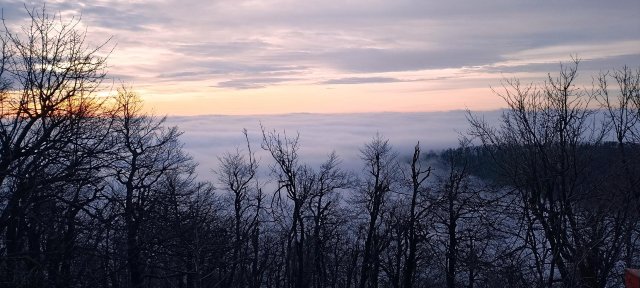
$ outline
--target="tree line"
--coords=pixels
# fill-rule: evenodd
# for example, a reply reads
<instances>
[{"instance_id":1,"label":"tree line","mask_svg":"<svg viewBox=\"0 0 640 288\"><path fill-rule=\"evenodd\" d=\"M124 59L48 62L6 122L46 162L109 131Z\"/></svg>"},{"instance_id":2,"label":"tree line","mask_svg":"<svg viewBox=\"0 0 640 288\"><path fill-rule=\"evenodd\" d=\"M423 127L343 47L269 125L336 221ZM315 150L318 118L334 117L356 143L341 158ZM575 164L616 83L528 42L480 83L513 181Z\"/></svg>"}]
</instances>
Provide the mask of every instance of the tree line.
<instances>
[{"instance_id":1,"label":"tree line","mask_svg":"<svg viewBox=\"0 0 640 288\"><path fill-rule=\"evenodd\" d=\"M109 42L91 46L77 20L68 22L43 11L30 11L31 22L17 31L5 27L0 39L2 53L0 60L0 287L521 287L613 287L621 285L623 268L640 266L639 244L640 170L640 72L626 67L597 75L589 89L576 85L579 61L575 60L541 83L522 84L518 79L507 79L496 92L508 105L498 123L487 123L481 116L469 112L469 132L457 148L426 154L418 142L413 151L395 151L389 140L378 134L360 147L361 171L347 171L337 153L330 153L321 165L308 165L300 155L299 135L262 128L260 143L252 143L244 130L245 141L237 149L218 156L216 173L196 176L196 162L183 149L178 128L142 110L142 102L133 90L125 86L104 97ZM255 151L265 151L269 158L259 162Z\"/></svg>"}]
</instances>

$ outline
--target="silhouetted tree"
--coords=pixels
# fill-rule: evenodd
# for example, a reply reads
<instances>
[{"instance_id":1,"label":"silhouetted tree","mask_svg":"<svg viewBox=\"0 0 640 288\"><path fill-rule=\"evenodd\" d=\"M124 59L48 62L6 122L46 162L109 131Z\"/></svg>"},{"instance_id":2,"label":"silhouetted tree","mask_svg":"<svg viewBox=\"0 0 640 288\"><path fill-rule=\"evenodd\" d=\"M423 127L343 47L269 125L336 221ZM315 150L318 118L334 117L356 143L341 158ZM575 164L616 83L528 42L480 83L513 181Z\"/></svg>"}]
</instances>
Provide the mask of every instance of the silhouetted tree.
<instances>
[{"instance_id":1,"label":"silhouetted tree","mask_svg":"<svg viewBox=\"0 0 640 288\"><path fill-rule=\"evenodd\" d=\"M506 81L504 91L498 94L507 102L508 108L504 113L498 129L493 128L481 119L471 117L472 132L492 151L502 170L506 183L517 191L525 209L524 215L533 230L530 235L542 234L545 243L540 243L539 247L549 247L549 257L538 257L536 265L547 280L545 286L551 287L557 282L562 282L565 287L585 286L590 287L604 287L609 281L615 263L619 260L623 246L623 227L627 220L626 213L620 213L621 192L608 190L604 183L608 183L608 173L600 173L598 167L603 160L597 149L602 146L605 134L594 110L590 109L591 96L587 90L576 87L578 60L570 66L561 65L560 75L556 77L549 76L544 84L524 86L516 79ZM539 248L530 246L531 251Z\"/></svg>"},{"instance_id":2,"label":"silhouetted tree","mask_svg":"<svg viewBox=\"0 0 640 288\"><path fill-rule=\"evenodd\" d=\"M64 287L77 283L72 271L73 259L81 246L77 242L79 235L85 232L84 209L95 200L97 191L102 190L98 177L101 163L97 160L106 149L104 145L109 126L103 117L103 103L95 94L105 76L105 57L100 56L106 43L94 46L85 43L85 32L76 28L80 21L66 22L47 14L44 8L40 11L27 11L31 21L17 32L4 23L0 42L2 53L0 57L0 188L3 206L0 216L0 231L2 235L3 283L13 287L50 285Z\"/></svg>"},{"instance_id":3,"label":"silhouetted tree","mask_svg":"<svg viewBox=\"0 0 640 288\"><path fill-rule=\"evenodd\" d=\"M287 205L292 204L291 212L287 211L284 213L290 213L290 223L287 229L285 253L285 278L287 287L308 287L308 280L305 274L306 264L305 250L306 239L303 215L306 202L310 196L311 191L307 180L312 180L304 177L310 174L309 167L299 164L298 151L299 147L298 140L298 136L291 138L272 132L267 132L263 130L262 148L269 152L275 162L272 171L277 180L277 187L274 196L274 200L278 205L277 209L287 209ZM286 199L281 196L285 194ZM284 201L288 199L290 203Z\"/></svg>"},{"instance_id":4,"label":"silhouetted tree","mask_svg":"<svg viewBox=\"0 0 640 288\"><path fill-rule=\"evenodd\" d=\"M619 203L621 209L618 210L622 219L627 219L627 223L619 229L623 229L624 239L626 248L625 252L625 267L633 267L634 250L638 249L636 243L639 235L635 232L638 226L639 217L637 208L640 203L640 169L638 165L640 158L640 153L637 148L640 138L640 112L637 100L640 96L640 69L635 71L626 66L618 70L602 73L597 77L596 98L601 105L605 115L605 120L609 126L609 132L617 145L618 156L610 165L608 178L617 180L611 181L615 188L621 191L622 196ZM610 90L609 84L611 77L617 86Z\"/></svg>"},{"instance_id":5,"label":"silhouetted tree","mask_svg":"<svg viewBox=\"0 0 640 288\"><path fill-rule=\"evenodd\" d=\"M406 238L408 248L407 257L403 274L402 287L408 288L414 286L415 280L415 276L417 265L418 245L422 243L425 237L419 231L426 215L431 210L431 204L426 201L426 188L425 182L431 174L431 167L423 168L423 161L419 142L415 146L410 166L411 170L410 178L411 182L411 195L409 216L407 222L408 230Z\"/></svg>"},{"instance_id":6,"label":"silhouetted tree","mask_svg":"<svg viewBox=\"0 0 640 288\"><path fill-rule=\"evenodd\" d=\"M224 189L231 193L233 212L233 254L231 259L228 286L233 287L245 287L252 282L257 280L259 274L257 270L259 263L257 247L253 247L253 254L249 249L250 243L258 241L259 219L263 196L257 182L257 175L258 163L252 151L246 130L243 130L247 147L246 158L239 149L232 153L226 153L219 159L220 165L218 172L219 181ZM255 283L250 287L256 287Z\"/></svg>"},{"instance_id":7,"label":"silhouetted tree","mask_svg":"<svg viewBox=\"0 0 640 288\"><path fill-rule=\"evenodd\" d=\"M126 229L127 264L129 275L129 282L131 287L139 287L143 285L146 265L143 260L145 249L142 232L149 219L150 210L156 202L158 196L155 189L155 185L169 174L191 173L194 168L190 158L181 149L181 145L178 139L179 133L176 127L167 128L163 126L165 118L158 119L141 113L141 102L134 93L125 89L120 89L117 99L117 110L114 114L114 136L119 144L116 159L113 164L114 179L119 184L114 187L114 199L121 202L123 209L123 223Z\"/></svg>"},{"instance_id":8,"label":"silhouetted tree","mask_svg":"<svg viewBox=\"0 0 640 288\"><path fill-rule=\"evenodd\" d=\"M380 242L380 218L389 194L397 183L399 179L399 168L396 159L396 154L392 149L388 141L383 139L380 135L376 135L371 142L367 143L360 151L362 160L364 161L364 173L362 183L359 192L357 201L363 204L368 216L365 233L366 233L362 259L359 287L378 287L380 264L380 253L383 248Z\"/></svg>"},{"instance_id":9,"label":"silhouetted tree","mask_svg":"<svg viewBox=\"0 0 640 288\"><path fill-rule=\"evenodd\" d=\"M462 140L460 147L456 149L448 149L442 153L443 174L439 175L436 191L433 196L434 208L434 223L435 229L440 236L441 246L437 249L444 249L443 261L447 287L458 287L462 285L466 287L475 287L482 272L490 269L484 264L497 255L488 255L495 252L499 246L493 240L493 229L500 224L499 218L494 212L498 207L496 199L499 194L491 190L482 180L472 177L469 157L470 149L466 140ZM459 275L466 274L466 280Z\"/></svg>"},{"instance_id":10,"label":"silhouetted tree","mask_svg":"<svg viewBox=\"0 0 640 288\"><path fill-rule=\"evenodd\" d=\"M329 155L327 160L321 164L319 171L313 175L309 184L311 192L308 203L308 207L311 231L309 236L311 248L309 252L311 254L309 262L313 265L311 278L313 287L327 287L331 281L330 274L327 268L331 266L327 261L331 260L335 261L334 266L339 264L337 257L329 258L329 251L339 248L329 244L334 243L338 244L339 235L335 233L340 233L341 219L340 211L339 207L341 199L337 194L339 190L350 188L352 184L351 174L341 170L339 166L341 162L335 152Z\"/></svg>"}]
</instances>

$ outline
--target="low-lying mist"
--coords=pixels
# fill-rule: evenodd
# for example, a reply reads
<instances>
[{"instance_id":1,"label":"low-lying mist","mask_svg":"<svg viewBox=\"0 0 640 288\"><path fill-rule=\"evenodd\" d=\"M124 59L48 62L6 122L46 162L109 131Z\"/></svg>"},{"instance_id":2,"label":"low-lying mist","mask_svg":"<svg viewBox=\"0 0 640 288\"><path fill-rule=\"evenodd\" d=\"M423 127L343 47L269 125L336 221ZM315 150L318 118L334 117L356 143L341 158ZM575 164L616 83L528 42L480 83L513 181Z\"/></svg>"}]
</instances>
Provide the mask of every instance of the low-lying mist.
<instances>
[{"instance_id":1,"label":"low-lying mist","mask_svg":"<svg viewBox=\"0 0 640 288\"><path fill-rule=\"evenodd\" d=\"M235 116L219 115L191 116L175 116L167 118L167 124L177 126L184 133L181 138L185 149L199 164L198 170L200 177L206 178L218 164L218 157L227 151L246 150L246 142L242 133L242 129L247 129L252 149L262 161L262 167L268 165L268 159L260 147L262 140L261 125L268 131L273 131L293 137L299 134L301 161L315 166L323 161L334 150L343 161L343 168L353 170L361 168L359 149L377 133L388 139L398 153L402 156L411 154L418 140L423 151L437 151L457 145L459 137L466 134L468 127L465 110L443 112L393 113L327 114L298 114ZM500 111L476 112L484 116L489 122L499 118Z\"/></svg>"}]
</instances>

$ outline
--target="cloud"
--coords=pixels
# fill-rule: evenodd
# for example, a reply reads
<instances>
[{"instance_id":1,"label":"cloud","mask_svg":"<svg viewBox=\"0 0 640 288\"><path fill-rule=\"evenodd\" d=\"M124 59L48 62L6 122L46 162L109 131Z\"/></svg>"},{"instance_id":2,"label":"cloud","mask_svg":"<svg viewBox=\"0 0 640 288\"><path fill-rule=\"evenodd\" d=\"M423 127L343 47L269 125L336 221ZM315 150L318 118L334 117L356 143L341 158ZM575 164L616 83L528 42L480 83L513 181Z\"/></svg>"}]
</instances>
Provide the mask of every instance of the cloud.
<instances>
[{"instance_id":1,"label":"cloud","mask_svg":"<svg viewBox=\"0 0 640 288\"><path fill-rule=\"evenodd\" d=\"M582 54L575 54L581 60L579 66L579 71L586 76L590 76L601 71L617 69L621 68L626 65L630 67L640 67L640 53L635 54L611 56L607 57L590 59L582 57ZM568 57L559 58L557 61L552 61L540 63L524 63L512 65L499 65L480 68L484 71L491 73L517 73L526 70L527 72L548 73L556 73L559 69L559 63L568 63L572 60Z\"/></svg>"},{"instance_id":2,"label":"cloud","mask_svg":"<svg viewBox=\"0 0 640 288\"><path fill-rule=\"evenodd\" d=\"M478 1L372 0L342 1L338 0L314 1L277 0L159 1L96 0L86 1L57 0L46 4L48 11L59 12L66 18L82 15L82 24L88 26L90 42L99 43L113 34L118 45L111 56L110 71L143 87L152 95L168 95L165 84L192 82L182 88L205 93L210 83L219 83L217 87L232 90L287 84L283 79L299 79L310 85L349 83L398 83L397 79L434 79L429 75L445 69L457 69L464 73L475 69L473 77L460 77L437 80L448 83L440 86L478 87L476 79L486 79L484 88L496 77L495 73L537 72L549 66L539 65L567 60L572 52L608 68L618 63L614 57L639 54L640 4L637 0L608 1L578 0L539 2L499 0ZM1 5L9 25L14 28L14 20L23 23L26 17L22 1L7 0ZM389 95L402 95L413 83L396 84ZM628 57L628 66L638 66L637 57ZM43 2L38 0L27 6L36 8Z\"/></svg>"},{"instance_id":3,"label":"cloud","mask_svg":"<svg viewBox=\"0 0 640 288\"><path fill-rule=\"evenodd\" d=\"M458 49L438 50L434 51L427 49L421 50L395 49L349 48L332 51L319 56L320 59L335 68L349 72L372 73L387 72L410 71L433 69L458 68L469 66L474 66L490 64L501 60L500 56L487 50L477 49Z\"/></svg>"},{"instance_id":4,"label":"cloud","mask_svg":"<svg viewBox=\"0 0 640 288\"><path fill-rule=\"evenodd\" d=\"M549 46L542 48L528 49L504 56L507 60L503 63L496 63L496 66L512 66L516 65L523 66L529 64L534 64L556 62L566 58L570 55L574 54L583 59L588 60L602 60L614 57L630 55L636 55L640 54L640 39L631 41L621 41L609 43L568 44L555 46Z\"/></svg>"},{"instance_id":5,"label":"cloud","mask_svg":"<svg viewBox=\"0 0 640 288\"><path fill-rule=\"evenodd\" d=\"M345 78L332 79L321 82L323 84L355 84L378 83L386 83L401 82L406 81L395 78L387 77L347 77Z\"/></svg>"},{"instance_id":6,"label":"cloud","mask_svg":"<svg viewBox=\"0 0 640 288\"><path fill-rule=\"evenodd\" d=\"M209 41L190 43L185 43L177 44L175 49L176 51L186 55L191 55L207 57L216 57L234 55L240 55L248 53L256 53L273 47L272 45L264 41L258 40L235 40L227 42L209 42Z\"/></svg>"},{"instance_id":7,"label":"cloud","mask_svg":"<svg viewBox=\"0 0 640 288\"><path fill-rule=\"evenodd\" d=\"M158 74L159 79L174 76L179 80L187 73L223 74L241 71L244 77L258 77L262 71L253 65L275 67L291 65L308 67L313 70L333 69L340 73L365 73L396 72L489 65L503 61L514 55L527 55L537 51L548 51L554 47L576 47L636 39L640 24L633 20L640 8L638 1L622 1L614 3L604 3L597 1L572 1L538 4L500 0L486 1L479 5L461 2L451 3L411 0L390 2L386 1L327 1L312 3L286 0L264 1L217 1L208 3L168 1L160 2L130 1L106 2L100 1L86 2L82 5L69 1L57 1L53 8L71 9L75 6L91 24L118 30L117 34L140 34L140 30L155 26L142 40L144 45L160 45L194 60L186 62L203 68L204 72L186 68L181 71ZM563 52L563 58L578 51L569 50ZM301 77L308 71L294 70Z\"/></svg>"},{"instance_id":8,"label":"cloud","mask_svg":"<svg viewBox=\"0 0 640 288\"><path fill-rule=\"evenodd\" d=\"M262 88L269 85L298 80L295 78L245 78L243 79L235 79L226 81L218 82L215 87L225 88L242 89L249 89Z\"/></svg>"},{"instance_id":9,"label":"cloud","mask_svg":"<svg viewBox=\"0 0 640 288\"><path fill-rule=\"evenodd\" d=\"M204 80L223 77L229 78L229 75L234 75L234 77L248 77L248 79L232 79L228 81L223 81L223 85L218 87L229 87L233 88L235 86L225 86L224 84L230 84L242 82L252 82L265 84L282 82L277 79L285 81L291 80L291 78L276 78L278 77L296 75L301 73L309 68L303 66L259 64L247 64L234 62L212 61L204 61L190 65L183 65L185 69L198 69L196 70L180 71L157 74L157 77L164 80Z\"/></svg>"},{"instance_id":10,"label":"cloud","mask_svg":"<svg viewBox=\"0 0 640 288\"><path fill-rule=\"evenodd\" d=\"M419 140L423 151L437 150L457 146L459 133L465 133L468 128L465 111L451 111L449 112L412 113L374 113L352 114L295 114L273 115L233 116L214 115L202 116L170 117L167 120L167 124L178 126L184 133L181 139L185 144L185 148L200 164L198 170L202 175L207 174L218 166L217 157L228 151L233 151L237 148L244 149L245 143L241 131L246 127L254 150L259 152L263 167L268 167L270 159L260 148L261 139L260 124L268 130L294 136L299 132L301 160L305 163L316 166L326 159L327 155L335 150L344 161L344 167L353 170L360 169L362 165L359 155L359 149L377 133L388 139L395 149L403 156L409 155ZM500 115L499 111L482 112L488 121L495 121Z\"/></svg>"},{"instance_id":11,"label":"cloud","mask_svg":"<svg viewBox=\"0 0 640 288\"><path fill-rule=\"evenodd\" d=\"M162 16L151 13L147 10L147 6L142 3L128 3L126 6L121 3L110 3L112 2L102 3L99 2L93 5L79 5L71 6L72 3L66 3L67 9L73 9L82 13L86 17L91 24L101 27L107 27L115 30L139 33L145 33L149 31L149 26L163 24L167 19Z\"/></svg>"}]
</instances>

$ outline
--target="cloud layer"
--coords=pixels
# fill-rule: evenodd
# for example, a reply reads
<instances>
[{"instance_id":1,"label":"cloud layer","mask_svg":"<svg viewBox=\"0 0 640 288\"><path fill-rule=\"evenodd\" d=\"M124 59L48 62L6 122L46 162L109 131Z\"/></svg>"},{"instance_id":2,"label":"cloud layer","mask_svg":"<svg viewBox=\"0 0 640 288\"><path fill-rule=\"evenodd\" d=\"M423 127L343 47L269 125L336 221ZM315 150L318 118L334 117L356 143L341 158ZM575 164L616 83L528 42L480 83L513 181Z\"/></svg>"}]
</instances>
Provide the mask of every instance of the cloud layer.
<instances>
[{"instance_id":1,"label":"cloud layer","mask_svg":"<svg viewBox=\"0 0 640 288\"><path fill-rule=\"evenodd\" d=\"M352 114L297 114L250 116L220 116L216 115L204 116L169 117L166 124L178 126L184 133L182 137L186 149L200 164L199 171L201 175L208 175L218 164L218 157L228 151L232 152L236 149L245 149L246 145L241 131L246 128L254 151L258 151L265 165L271 161L260 147L261 139L261 125L268 131L273 131L293 137L299 135L301 157L303 162L316 166L323 161L329 153L335 150L344 161L345 167L353 170L361 168L359 149L378 133L387 138L400 155L409 155L418 141L425 152L431 150L435 151L456 146L460 135L466 133L468 127L465 110L446 112L414 113L374 113ZM499 111L482 113L489 122L498 118Z\"/></svg>"}]
</instances>

